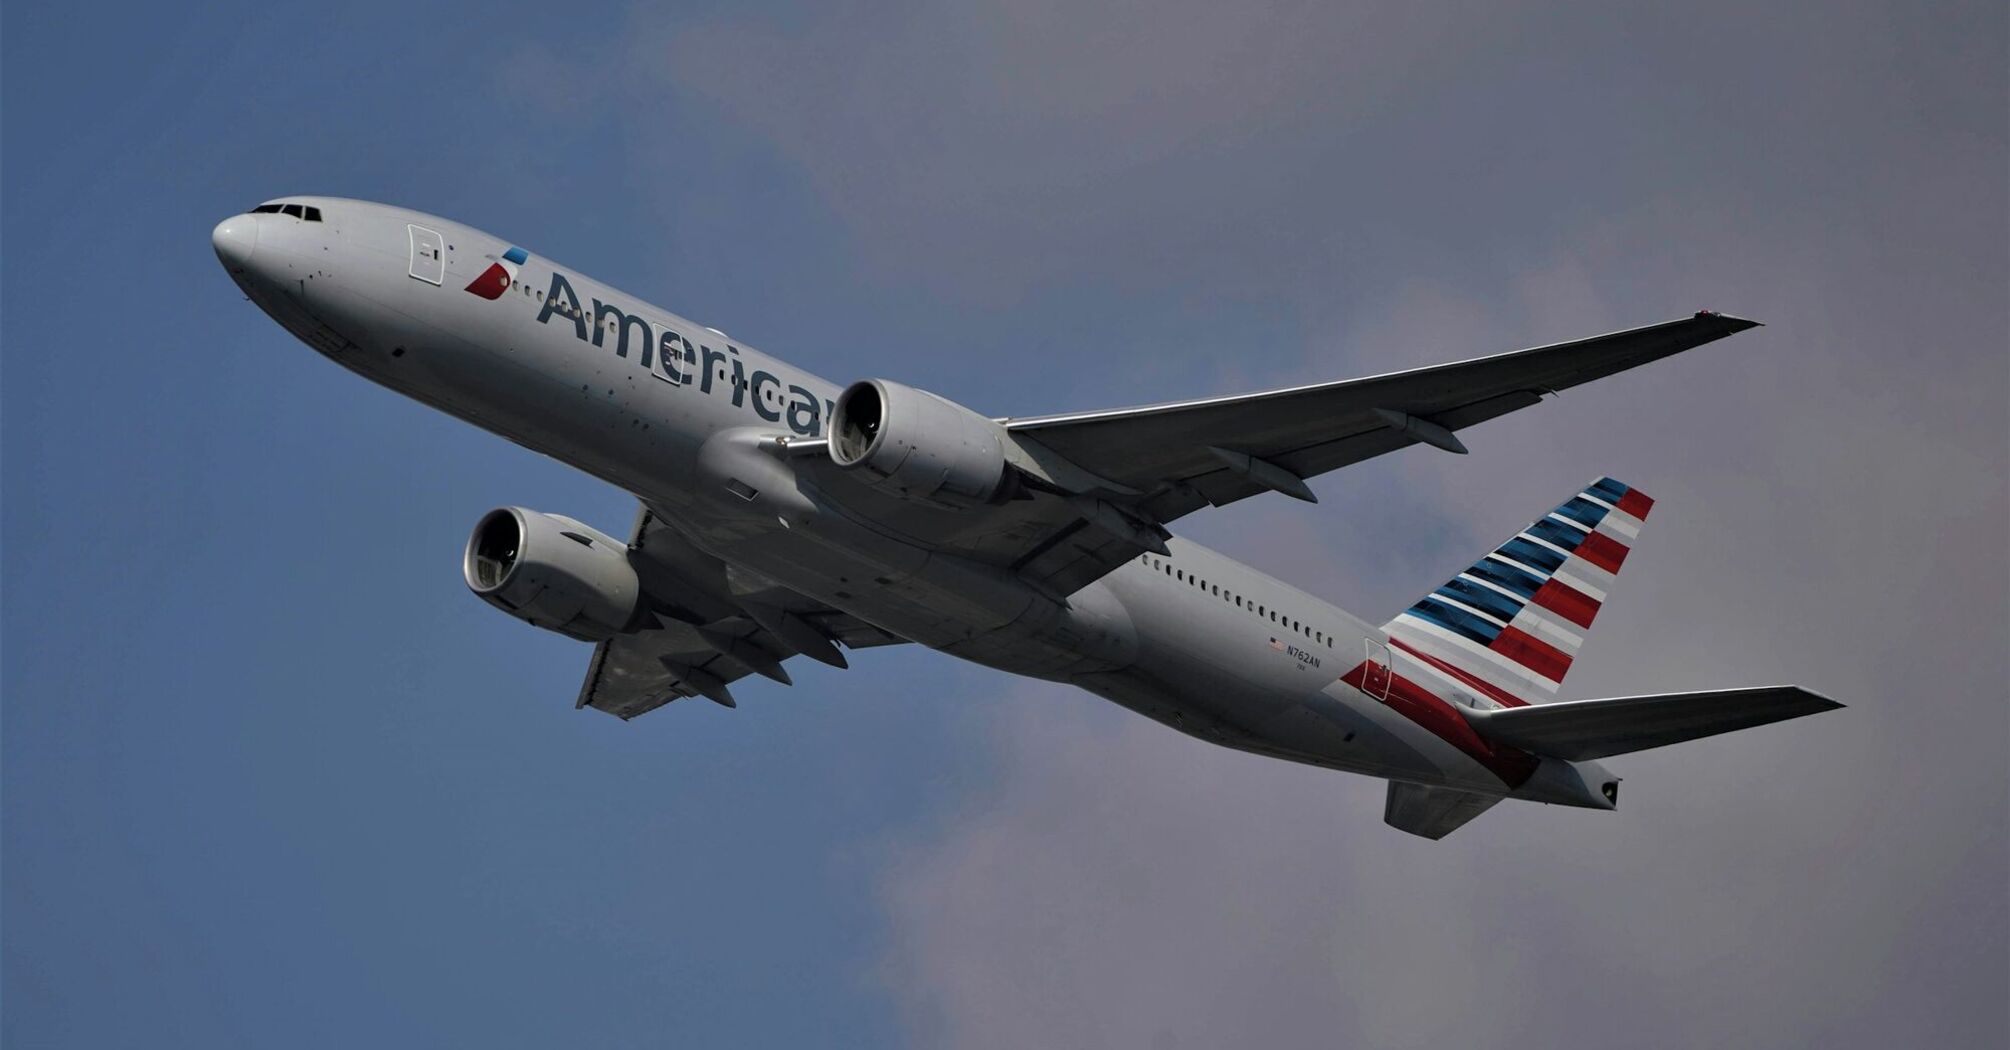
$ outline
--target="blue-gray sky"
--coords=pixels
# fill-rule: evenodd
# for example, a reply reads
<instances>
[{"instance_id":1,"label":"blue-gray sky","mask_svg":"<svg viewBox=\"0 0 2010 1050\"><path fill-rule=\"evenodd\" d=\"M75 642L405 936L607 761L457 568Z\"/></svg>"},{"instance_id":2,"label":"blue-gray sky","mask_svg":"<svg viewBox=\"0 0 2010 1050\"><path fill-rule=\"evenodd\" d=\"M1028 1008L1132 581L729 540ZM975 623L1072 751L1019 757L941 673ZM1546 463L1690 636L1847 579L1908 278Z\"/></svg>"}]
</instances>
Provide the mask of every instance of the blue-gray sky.
<instances>
[{"instance_id":1,"label":"blue-gray sky","mask_svg":"<svg viewBox=\"0 0 2010 1050\"><path fill-rule=\"evenodd\" d=\"M0 29L0 399L0 790L0 1033L10 1045L1497 1045L2002 1045L2010 974L2006 762L2010 104L2003 5L1227 5L1147 4L561 6L8 5ZM1613 761L1629 783L1617 815L1506 805L1436 845L1382 827L1380 783L1211 749L1065 688L1015 681L923 651L880 651L744 693L739 711L683 703L627 725L570 708L586 652L483 607L458 582L458 545L483 510L517 502L622 528L626 496L335 369L241 300L205 239L217 218L290 191L385 199L476 224L840 381L884 373L1001 414L1134 403L1427 364L1719 308L1770 326L1473 431L1464 459L1418 448L1323 479L1318 507L1260 500L1190 520L1190 533L1378 620L1587 479L1610 472L1662 501L1569 688L1580 696L1795 680L1842 698L1848 711Z\"/></svg>"}]
</instances>

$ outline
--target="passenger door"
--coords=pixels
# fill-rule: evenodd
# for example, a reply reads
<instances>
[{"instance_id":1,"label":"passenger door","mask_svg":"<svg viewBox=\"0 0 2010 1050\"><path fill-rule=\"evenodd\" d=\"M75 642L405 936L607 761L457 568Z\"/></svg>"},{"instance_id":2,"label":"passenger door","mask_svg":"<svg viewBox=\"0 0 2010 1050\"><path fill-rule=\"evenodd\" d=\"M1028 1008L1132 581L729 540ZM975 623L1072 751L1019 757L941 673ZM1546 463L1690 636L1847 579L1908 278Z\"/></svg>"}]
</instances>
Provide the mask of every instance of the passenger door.
<instances>
[{"instance_id":1,"label":"passenger door","mask_svg":"<svg viewBox=\"0 0 2010 1050\"><path fill-rule=\"evenodd\" d=\"M410 263L408 272L411 277L436 285L443 284L445 265L444 253L445 247L442 235L438 232L416 224L408 224L410 243Z\"/></svg>"}]
</instances>

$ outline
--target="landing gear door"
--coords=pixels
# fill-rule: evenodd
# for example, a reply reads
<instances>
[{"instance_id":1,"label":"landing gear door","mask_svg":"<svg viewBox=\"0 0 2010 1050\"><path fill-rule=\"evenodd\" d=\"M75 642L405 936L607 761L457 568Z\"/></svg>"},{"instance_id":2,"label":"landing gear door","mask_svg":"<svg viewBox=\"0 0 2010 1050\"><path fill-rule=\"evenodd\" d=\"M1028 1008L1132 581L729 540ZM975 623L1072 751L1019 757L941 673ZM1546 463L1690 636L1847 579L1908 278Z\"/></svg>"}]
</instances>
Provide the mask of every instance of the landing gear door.
<instances>
[{"instance_id":1,"label":"landing gear door","mask_svg":"<svg viewBox=\"0 0 2010 1050\"><path fill-rule=\"evenodd\" d=\"M414 224L408 224L410 243L410 264L408 272L411 277L436 285L443 284L445 263L443 238L439 232Z\"/></svg>"}]
</instances>

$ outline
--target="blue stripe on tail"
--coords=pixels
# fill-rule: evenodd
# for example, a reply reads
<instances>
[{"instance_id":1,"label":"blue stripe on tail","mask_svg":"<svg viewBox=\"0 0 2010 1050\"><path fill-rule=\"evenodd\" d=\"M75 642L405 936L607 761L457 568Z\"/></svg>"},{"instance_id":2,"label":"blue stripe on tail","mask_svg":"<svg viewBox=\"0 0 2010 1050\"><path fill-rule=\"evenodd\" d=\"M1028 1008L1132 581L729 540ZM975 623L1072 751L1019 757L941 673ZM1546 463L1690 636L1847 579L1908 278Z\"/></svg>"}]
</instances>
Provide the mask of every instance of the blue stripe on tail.
<instances>
[{"instance_id":1,"label":"blue stripe on tail","mask_svg":"<svg viewBox=\"0 0 2010 1050\"><path fill-rule=\"evenodd\" d=\"M1463 580L1454 579L1434 593L1439 596L1448 598L1487 614L1505 623L1512 621L1524 604L1488 587Z\"/></svg>"},{"instance_id":2,"label":"blue stripe on tail","mask_svg":"<svg viewBox=\"0 0 2010 1050\"><path fill-rule=\"evenodd\" d=\"M1475 615L1432 598L1428 597L1419 601L1409 610L1409 614L1452 631L1483 646L1489 645L1500 633L1502 628Z\"/></svg>"},{"instance_id":3,"label":"blue stripe on tail","mask_svg":"<svg viewBox=\"0 0 2010 1050\"><path fill-rule=\"evenodd\" d=\"M1553 518L1546 517L1528 528L1527 534L1542 540L1566 551L1573 551L1583 540L1587 533L1573 526L1565 524Z\"/></svg>"},{"instance_id":4,"label":"blue stripe on tail","mask_svg":"<svg viewBox=\"0 0 2010 1050\"><path fill-rule=\"evenodd\" d=\"M1566 555L1538 544L1524 537L1518 536L1499 547L1498 553L1519 563L1547 574L1552 574L1563 564Z\"/></svg>"},{"instance_id":5,"label":"blue stripe on tail","mask_svg":"<svg viewBox=\"0 0 2010 1050\"><path fill-rule=\"evenodd\" d=\"M1562 517L1578 522L1587 529L1595 528L1608 513L1607 509L1580 496L1574 498L1557 509L1555 513Z\"/></svg>"},{"instance_id":6,"label":"blue stripe on tail","mask_svg":"<svg viewBox=\"0 0 2010 1050\"><path fill-rule=\"evenodd\" d=\"M1467 574L1501 586L1526 598L1532 597L1544 582L1542 578L1493 557L1486 557L1467 571Z\"/></svg>"},{"instance_id":7,"label":"blue stripe on tail","mask_svg":"<svg viewBox=\"0 0 2010 1050\"><path fill-rule=\"evenodd\" d=\"M1587 489L1587 493L1615 506L1629 491L1628 487L1609 477L1604 477Z\"/></svg>"}]
</instances>

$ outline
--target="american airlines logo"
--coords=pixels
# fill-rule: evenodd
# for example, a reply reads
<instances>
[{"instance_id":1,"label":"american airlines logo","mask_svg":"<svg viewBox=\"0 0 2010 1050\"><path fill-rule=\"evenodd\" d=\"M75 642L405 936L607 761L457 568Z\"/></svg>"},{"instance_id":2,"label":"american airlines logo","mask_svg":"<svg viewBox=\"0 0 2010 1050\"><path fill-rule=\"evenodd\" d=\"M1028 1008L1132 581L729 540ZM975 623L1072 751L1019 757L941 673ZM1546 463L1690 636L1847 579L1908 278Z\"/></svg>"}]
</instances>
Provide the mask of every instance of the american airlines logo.
<instances>
[{"instance_id":1,"label":"american airlines logo","mask_svg":"<svg viewBox=\"0 0 2010 1050\"><path fill-rule=\"evenodd\" d=\"M519 267L527 261L527 253L521 248L512 246L500 257L489 257L493 260L487 269L466 287L466 291L492 301L498 299L515 282Z\"/></svg>"},{"instance_id":2,"label":"american airlines logo","mask_svg":"<svg viewBox=\"0 0 2010 1050\"><path fill-rule=\"evenodd\" d=\"M785 384L782 378L761 368L749 372L737 348L727 342L725 352L692 341L666 323L656 322L595 298L590 312L581 306L579 298L564 275L554 270L536 320L549 326L554 315L571 322L576 339L603 348L610 333L613 337L615 357L629 358L631 343L637 348L639 365L662 382L695 387L702 394L713 395L716 380L734 407L747 407L767 423L784 423L795 434L808 437L820 434L832 404L801 385Z\"/></svg>"}]
</instances>

